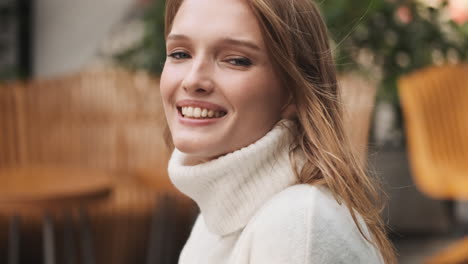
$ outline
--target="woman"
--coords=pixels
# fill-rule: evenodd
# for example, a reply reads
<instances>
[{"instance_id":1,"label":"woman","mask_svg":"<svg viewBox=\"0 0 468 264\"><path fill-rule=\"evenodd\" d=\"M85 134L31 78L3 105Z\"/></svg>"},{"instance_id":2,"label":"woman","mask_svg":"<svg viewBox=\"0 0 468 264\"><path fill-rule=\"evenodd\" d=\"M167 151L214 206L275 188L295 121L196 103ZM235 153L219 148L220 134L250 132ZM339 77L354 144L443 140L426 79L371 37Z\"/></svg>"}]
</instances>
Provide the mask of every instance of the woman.
<instances>
[{"instance_id":1,"label":"woman","mask_svg":"<svg viewBox=\"0 0 468 264\"><path fill-rule=\"evenodd\" d=\"M168 55L161 78L161 94L172 142L175 148L169 163L169 174L175 186L198 203L201 213L179 258L179 263L250 263L254 264L299 263L395 263L392 247L385 234L377 205L377 191L357 161L343 132L337 83L325 26L314 4L309 0L168 0L166 8L166 46Z\"/></svg>"}]
</instances>

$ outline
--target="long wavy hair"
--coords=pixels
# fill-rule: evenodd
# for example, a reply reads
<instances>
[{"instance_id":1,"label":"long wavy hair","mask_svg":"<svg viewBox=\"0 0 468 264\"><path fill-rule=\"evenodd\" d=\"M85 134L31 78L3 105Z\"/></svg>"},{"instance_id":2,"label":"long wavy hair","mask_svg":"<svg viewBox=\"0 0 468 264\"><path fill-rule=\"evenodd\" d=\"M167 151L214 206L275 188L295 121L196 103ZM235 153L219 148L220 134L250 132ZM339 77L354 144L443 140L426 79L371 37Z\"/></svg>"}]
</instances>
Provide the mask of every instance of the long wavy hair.
<instances>
[{"instance_id":1,"label":"long wavy hair","mask_svg":"<svg viewBox=\"0 0 468 264\"><path fill-rule=\"evenodd\" d=\"M385 262L389 264L396 263L394 249L387 236L380 214L383 207L379 184L369 176L352 147L343 127L343 111L337 82L336 71L329 42L328 30L318 9L313 0L246 0L257 18L270 56L281 79L290 92L292 100L296 107L295 119L298 129L298 137L289 154L294 165L294 155L299 151L306 159L304 166L297 173L298 182L313 185L326 185L339 203L344 203L349 209L354 221L363 237L379 249ZM165 15L165 35L169 35L176 13L184 0L167 0ZM366 235L358 219L359 214L370 232L370 238ZM168 133L165 141L171 142Z\"/></svg>"}]
</instances>

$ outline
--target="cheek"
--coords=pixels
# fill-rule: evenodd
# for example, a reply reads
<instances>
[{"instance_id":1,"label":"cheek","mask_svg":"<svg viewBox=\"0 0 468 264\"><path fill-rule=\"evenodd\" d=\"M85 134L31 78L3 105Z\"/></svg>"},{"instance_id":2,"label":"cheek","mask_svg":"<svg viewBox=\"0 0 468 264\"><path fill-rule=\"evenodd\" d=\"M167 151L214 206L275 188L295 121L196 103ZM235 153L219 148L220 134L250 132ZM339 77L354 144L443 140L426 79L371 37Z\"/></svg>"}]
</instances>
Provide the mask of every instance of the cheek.
<instances>
[{"instance_id":1,"label":"cheek","mask_svg":"<svg viewBox=\"0 0 468 264\"><path fill-rule=\"evenodd\" d=\"M239 78L236 82L232 82L231 89L229 89L230 97L235 105L239 107L238 111L260 111L264 114L270 113L272 114L276 114L280 112L282 105L281 103L284 101L284 96L280 84L272 74L256 73L247 77Z\"/></svg>"},{"instance_id":2,"label":"cheek","mask_svg":"<svg viewBox=\"0 0 468 264\"><path fill-rule=\"evenodd\" d=\"M160 92L164 106L172 102L175 93L180 82L179 78L180 74L173 68L175 67L165 66L161 75L160 84Z\"/></svg>"},{"instance_id":3,"label":"cheek","mask_svg":"<svg viewBox=\"0 0 468 264\"><path fill-rule=\"evenodd\" d=\"M177 75L171 67L167 67L165 66L161 75L160 84L160 94L163 108L166 119L170 129L172 131L173 127L173 123L172 121L175 114L174 108L175 100L175 95L177 90L178 84Z\"/></svg>"}]
</instances>

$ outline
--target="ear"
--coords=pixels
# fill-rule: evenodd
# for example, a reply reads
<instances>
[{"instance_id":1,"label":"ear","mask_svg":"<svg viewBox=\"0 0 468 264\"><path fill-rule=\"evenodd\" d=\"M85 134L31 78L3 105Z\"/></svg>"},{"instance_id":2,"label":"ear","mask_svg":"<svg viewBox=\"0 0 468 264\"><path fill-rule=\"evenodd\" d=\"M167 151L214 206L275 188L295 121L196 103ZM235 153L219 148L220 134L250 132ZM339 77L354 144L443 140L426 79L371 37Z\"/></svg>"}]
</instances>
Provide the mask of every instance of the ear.
<instances>
[{"instance_id":1,"label":"ear","mask_svg":"<svg viewBox=\"0 0 468 264\"><path fill-rule=\"evenodd\" d=\"M283 119L291 119L295 117L296 117L297 112L296 105L293 103L291 103L282 108L281 117Z\"/></svg>"}]
</instances>

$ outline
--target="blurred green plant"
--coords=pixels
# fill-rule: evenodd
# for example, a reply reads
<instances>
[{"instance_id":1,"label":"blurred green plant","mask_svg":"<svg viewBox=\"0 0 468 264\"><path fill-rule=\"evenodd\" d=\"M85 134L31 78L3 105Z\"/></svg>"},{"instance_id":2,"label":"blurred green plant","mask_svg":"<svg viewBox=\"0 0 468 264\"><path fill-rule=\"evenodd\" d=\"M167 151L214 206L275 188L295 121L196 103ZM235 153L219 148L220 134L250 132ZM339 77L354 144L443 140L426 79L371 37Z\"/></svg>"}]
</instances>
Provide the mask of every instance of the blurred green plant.
<instances>
[{"instance_id":1,"label":"blurred green plant","mask_svg":"<svg viewBox=\"0 0 468 264\"><path fill-rule=\"evenodd\" d=\"M6 2L4 3L0 3L0 26L5 25L3 24L11 23L11 20L15 18L16 13L15 12L14 5L10 2ZM15 79L19 77L17 65L10 65L5 63L0 62L0 84L6 81ZM12 45L6 42L5 38L0 38L0 59L7 57L7 52L11 52L9 45Z\"/></svg>"},{"instance_id":2,"label":"blurred green plant","mask_svg":"<svg viewBox=\"0 0 468 264\"><path fill-rule=\"evenodd\" d=\"M136 70L137 69L145 70L151 73L158 75L161 73L165 59L166 59L164 33L164 13L165 1L161 0L152 0L146 7L146 9L142 18L145 26L144 35L141 40L132 47L119 53L115 54L114 58L118 64L120 64L125 67Z\"/></svg>"},{"instance_id":3,"label":"blurred green plant","mask_svg":"<svg viewBox=\"0 0 468 264\"><path fill-rule=\"evenodd\" d=\"M452 20L448 14L449 0L321 0L318 4L322 10L334 43L334 50L337 66L340 71L359 71L379 79L381 84L379 90L379 99L385 100L398 104L396 81L401 75L432 64L455 63L468 59L468 23ZM135 69L143 69L156 74L160 74L166 57L164 39L164 0L153 0L149 5L143 18L145 25L145 34L141 41L131 48L116 55L115 59L125 66ZM437 4L428 4L424 2L437 2Z\"/></svg>"},{"instance_id":4,"label":"blurred green plant","mask_svg":"<svg viewBox=\"0 0 468 264\"><path fill-rule=\"evenodd\" d=\"M335 56L338 68L342 71L351 70L360 70L372 76L378 76L380 80L379 98L393 103L398 104L396 81L402 75L433 64L456 63L466 60L468 55L468 23L461 21L456 22L449 16L449 1L414 1L400 0L386 1L378 0L368 1L326 0L321 4L332 36L337 43ZM430 2L439 4L426 4Z\"/></svg>"}]
</instances>

